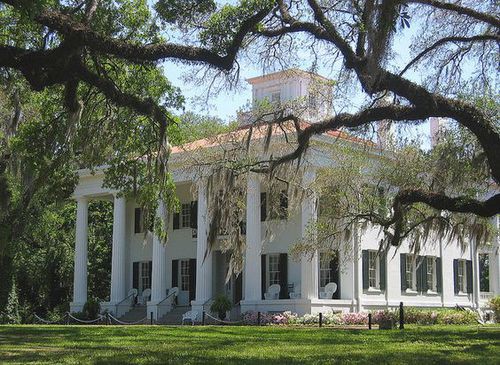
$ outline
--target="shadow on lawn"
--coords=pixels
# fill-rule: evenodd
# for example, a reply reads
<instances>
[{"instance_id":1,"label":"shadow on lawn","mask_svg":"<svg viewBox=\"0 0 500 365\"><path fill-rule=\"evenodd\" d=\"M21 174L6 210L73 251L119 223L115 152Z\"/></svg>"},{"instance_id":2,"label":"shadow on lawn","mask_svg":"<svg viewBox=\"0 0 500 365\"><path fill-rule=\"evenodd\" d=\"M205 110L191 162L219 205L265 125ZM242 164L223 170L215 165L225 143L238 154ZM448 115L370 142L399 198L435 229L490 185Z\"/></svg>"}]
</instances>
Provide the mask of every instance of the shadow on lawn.
<instances>
[{"instance_id":1,"label":"shadow on lawn","mask_svg":"<svg viewBox=\"0 0 500 365\"><path fill-rule=\"evenodd\" d=\"M413 363L436 364L469 363L496 364L500 355L500 329L478 331L474 328L450 328L414 327L405 331L353 330L338 330L332 329L272 327L190 327L106 326L102 327L62 326L58 327L36 326L0 327L0 362L55 362L75 362L117 364L142 362L150 364L173 363L275 364L332 363Z\"/></svg>"}]
</instances>

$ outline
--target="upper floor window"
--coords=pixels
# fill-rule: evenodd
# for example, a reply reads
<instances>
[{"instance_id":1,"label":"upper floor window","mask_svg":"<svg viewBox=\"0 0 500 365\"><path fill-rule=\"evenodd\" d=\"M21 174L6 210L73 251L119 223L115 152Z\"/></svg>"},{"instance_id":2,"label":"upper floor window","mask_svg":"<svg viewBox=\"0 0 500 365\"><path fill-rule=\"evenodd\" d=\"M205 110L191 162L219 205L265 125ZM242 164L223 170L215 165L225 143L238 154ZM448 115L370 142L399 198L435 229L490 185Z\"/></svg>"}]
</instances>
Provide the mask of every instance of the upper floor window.
<instances>
[{"instance_id":1,"label":"upper floor window","mask_svg":"<svg viewBox=\"0 0 500 365\"><path fill-rule=\"evenodd\" d=\"M191 204L189 203L182 204L181 215L181 227L184 228L190 228L191 224Z\"/></svg>"},{"instance_id":2,"label":"upper floor window","mask_svg":"<svg viewBox=\"0 0 500 365\"><path fill-rule=\"evenodd\" d=\"M279 91L275 92L272 92L271 97L271 102L274 104L280 104L281 102L281 95Z\"/></svg>"}]
</instances>

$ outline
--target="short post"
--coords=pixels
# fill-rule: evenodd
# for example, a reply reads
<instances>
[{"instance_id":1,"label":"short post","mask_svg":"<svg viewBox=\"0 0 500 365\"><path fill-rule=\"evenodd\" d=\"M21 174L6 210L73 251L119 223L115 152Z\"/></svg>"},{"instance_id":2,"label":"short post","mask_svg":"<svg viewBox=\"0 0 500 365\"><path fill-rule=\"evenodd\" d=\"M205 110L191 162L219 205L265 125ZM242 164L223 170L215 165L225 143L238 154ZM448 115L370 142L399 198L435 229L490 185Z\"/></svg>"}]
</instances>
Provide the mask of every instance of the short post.
<instances>
[{"instance_id":1,"label":"short post","mask_svg":"<svg viewBox=\"0 0 500 365\"><path fill-rule=\"evenodd\" d=\"M372 328L372 313L369 313L368 316L368 329L371 330Z\"/></svg>"},{"instance_id":2,"label":"short post","mask_svg":"<svg viewBox=\"0 0 500 365\"><path fill-rule=\"evenodd\" d=\"M205 325L205 321L206 313L204 310L202 313L202 325Z\"/></svg>"},{"instance_id":3,"label":"short post","mask_svg":"<svg viewBox=\"0 0 500 365\"><path fill-rule=\"evenodd\" d=\"M323 316L321 312L319 314L319 327L321 328L322 326Z\"/></svg>"},{"instance_id":4,"label":"short post","mask_svg":"<svg viewBox=\"0 0 500 365\"><path fill-rule=\"evenodd\" d=\"M260 310L257 314L257 323L260 327L261 323L261 314Z\"/></svg>"},{"instance_id":5,"label":"short post","mask_svg":"<svg viewBox=\"0 0 500 365\"><path fill-rule=\"evenodd\" d=\"M404 329L404 313L403 302L400 302L399 311L399 328L400 330Z\"/></svg>"},{"instance_id":6,"label":"short post","mask_svg":"<svg viewBox=\"0 0 500 365\"><path fill-rule=\"evenodd\" d=\"M153 325L153 313L151 310L150 315L150 324Z\"/></svg>"}]
</instances>

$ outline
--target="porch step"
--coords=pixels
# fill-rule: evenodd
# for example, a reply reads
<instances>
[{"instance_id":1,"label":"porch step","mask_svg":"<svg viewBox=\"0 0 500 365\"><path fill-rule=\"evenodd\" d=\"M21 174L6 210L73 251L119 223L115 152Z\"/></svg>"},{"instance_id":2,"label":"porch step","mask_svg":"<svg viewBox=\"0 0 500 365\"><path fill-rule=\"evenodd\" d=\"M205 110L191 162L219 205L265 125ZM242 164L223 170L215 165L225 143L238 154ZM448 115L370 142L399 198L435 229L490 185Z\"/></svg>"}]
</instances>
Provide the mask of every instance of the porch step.
<instances>
[{"instance_id":1,"label":"porch step","mask_svg":"<svg viewBox=\"0 0 500 365\"><path fill-rule=\"evenodd\" d=\"M182 315L187 312L191 310L191 306L177 306L174 308L164 316L158 320L158 324L175 325L180 325L182 321Z\"/></svg>"},{"instance_id":2,"label":"porch step","mask_svg":"<svg viewBox=\"0 0 500 365\"><path fill-rule=\"evenodd\" d=\"M125 313L121 318L120 316L120 321L127 322L136 322L146 317L147 313L147 307L142 305L141 305L133 307L129 312Z\"/></svg>"}]
</instances>

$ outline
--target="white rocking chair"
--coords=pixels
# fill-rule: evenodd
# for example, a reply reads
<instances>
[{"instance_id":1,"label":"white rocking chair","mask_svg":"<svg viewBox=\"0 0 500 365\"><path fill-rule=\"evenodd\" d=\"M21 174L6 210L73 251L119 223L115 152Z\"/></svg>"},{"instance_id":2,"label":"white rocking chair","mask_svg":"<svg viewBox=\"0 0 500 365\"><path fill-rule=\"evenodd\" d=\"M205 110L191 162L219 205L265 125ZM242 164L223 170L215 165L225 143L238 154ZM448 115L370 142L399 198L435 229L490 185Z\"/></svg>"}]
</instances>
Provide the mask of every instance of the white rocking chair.
<instances>
[{"instance_id":1,"label":"white rocking chair","mask_svg":"<svg viewBox=\"0 0 500 365\"><path fill-rule=\"evenodd\" d=\"M148 300L150 299L151 295L151 290L152 289L148 288L144 290L143 291L141 296L143 306L144 305L146 305Z\"/></svg>"},{"instance_id":2,"label":"white rocking chair","mask_svg":"<svg viewBox=\"0 0 500 365\"><path fill-rule=\"evenodd\" d=\"M188 311L182 315L182 320L181 324L183 325L186 320L192 321L191 322L191 324L194 325L194 323L196 320L198 316L198 312L196 311Z\"/></svg>"},{"instance_id":3,"label":"white rocking chair","mask_svg":"<svg viewBox=\"0 0 500 365\"><path fill-rule=\"evenodd\" d=\"M266 293L264 293L264 298L267 300L272 300L279 299L279 294L281 290L281 286L278 284L272 284L268 289Z\"/></svg>"},{"instance_id":4,"label":"white rocking chair","mask_svg":"<svg viewBox=\"0 0 500 365\"><path fill-rule=\"evenodd\" d=\"M333 295L337 290L337 284L333 282L328 282L330 283L326 284L325 289L324 291L319 293L319 298L322 299L332 299Z\"/></svg>"}]
</instances>

